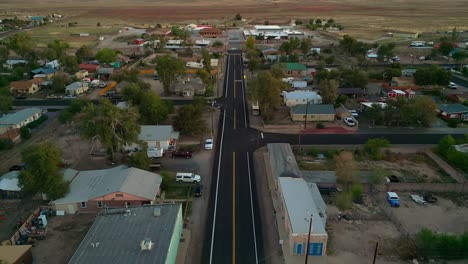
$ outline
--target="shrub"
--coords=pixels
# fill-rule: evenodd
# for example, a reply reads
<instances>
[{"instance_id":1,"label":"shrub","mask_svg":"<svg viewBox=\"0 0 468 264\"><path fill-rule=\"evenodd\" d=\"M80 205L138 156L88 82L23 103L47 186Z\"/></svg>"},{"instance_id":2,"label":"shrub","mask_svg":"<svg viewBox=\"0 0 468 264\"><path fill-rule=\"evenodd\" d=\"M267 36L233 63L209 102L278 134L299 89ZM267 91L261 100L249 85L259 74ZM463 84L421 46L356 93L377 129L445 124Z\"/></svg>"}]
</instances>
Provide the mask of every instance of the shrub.
<instances>
[{"instance_id":1,"label":"shrub","mask_svg":"<svg viewBox=\"0 0 468 264\"><path fill-rule=\"evenodd\" d=\"M454 235L442 233L433 233L430 229L424 228L416 234L416 244L419 250L423 256L427 257L447 259L463 259L468 257L468 231L461 235Z\"/></svg>"},{"instance_id":2,"label":"shrub","mask_svg":"<svg viewBox=\"0 0 468 264\"><path fill-rule=\"evenodd\" d=\"M339 194L338 195L336 198L335 203L339 210L344 211L352 208L352 197L351 193L347 192L343 192Z\"/></svg>"},{"instance_id":3,"label":"shrub","mask_svg":"<svg viewBox=\"0 0 468 264\"><path fill-rule=\"evenodd\" d=\"M381 149L390 147L390 143L387 139L383 138L373 138L375 139L370 139L365 143L364 147L364 151L369 154L371 155L374 160L381 160L382 156Z\"/></svg>"},{"instance_id":4,"label":"shrub","mask_svg":"<svg viewBox=\"0 0 468 264\"><path fill-rule=\"evenodd\" d=\"M353 202L358 203L362 203L363 192L364 190L362 185L358 183L359 184L354 184L352 185L350 190Z\"/></svg>"},{"instance_id":5,"label":"shrub","mask_svg":"<svg viewBox=\"0 0 468 264\"><path fill-rule=\"evenodd\" d=\"M30 129L33 129L37 127L48 119L48 116L47 115L43 115L36 120L28 124L26 127Z\"/></svg>"},{"instance_id":6,"label":"shrub","mask_svg":"<svg viewBox=\"0 0 468 264\"><path fill-rule=\"evenodd\" d=\"M308 155L315 157L319 154L319 150L317 148L313 147L312 146L308 153Z\"/></svg>"},{"instance_id":7,"label":"shrub","mask_svg":"<svg viewBox=\"0 0 468 264\"><path fill-rule=\"evenodd\" d=\"M316 125L316 128L319 129L324 129L325 127L325 126L322 122L318 122Z\"/></svg>"},{"instance_id":8,"label":"shrub","mask_svg":"<svg viewBox=\"0 0 468 264\"><path fill-rule=\"evenodd\" d=\"M22 140L27 140L31 138L31 136L30 129L26 127L22 127L20 130L20 135Z\"/></svg>"},{"instance_id":9,"label":"shrub","mask_svg":"<svg viewBox=\"0 0 468 264\"><path fill-rule=\"evenodd\" d=\"M3 150L7 150L12 149L14 144L13 143L11 140L7 139L0 139L0 151Z\"/></svg>"},{"instance_id":10,"label":"shrub","mask_svg":"<svg viewBox=\"0 0 468 264\"><path fill-rule=\"evenodd\" d=\"M58 117L59 121L63 124L67 123L71 121L74 115L74 114L69 111L68 109L63 109L65 110L61 111Z\"/></svg>"}]
</instances>

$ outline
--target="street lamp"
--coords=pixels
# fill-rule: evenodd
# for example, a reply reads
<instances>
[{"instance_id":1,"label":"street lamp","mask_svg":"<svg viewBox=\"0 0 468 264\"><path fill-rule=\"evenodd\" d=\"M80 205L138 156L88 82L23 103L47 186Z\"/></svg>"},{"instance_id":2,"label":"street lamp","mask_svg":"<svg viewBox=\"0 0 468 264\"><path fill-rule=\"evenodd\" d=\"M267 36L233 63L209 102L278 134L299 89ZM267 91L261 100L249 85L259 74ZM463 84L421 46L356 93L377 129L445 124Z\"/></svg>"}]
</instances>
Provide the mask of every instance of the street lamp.
<instances>
[{"instance_id":1,"label":"street lamp","mask_svg":"<svg viewBox=\"0 0 468 264\"><path fill-rule=\"evenodd\" d=\"M308 262L308 259L310 243L310 239L312 227L312 223L313 219L312 220L313 215L311 214L310 213L309 224L309 228L307 240L306 251L305 264L309 263ZM307 221L307 217L305 220Z\"/></svg>"}]
</instances>

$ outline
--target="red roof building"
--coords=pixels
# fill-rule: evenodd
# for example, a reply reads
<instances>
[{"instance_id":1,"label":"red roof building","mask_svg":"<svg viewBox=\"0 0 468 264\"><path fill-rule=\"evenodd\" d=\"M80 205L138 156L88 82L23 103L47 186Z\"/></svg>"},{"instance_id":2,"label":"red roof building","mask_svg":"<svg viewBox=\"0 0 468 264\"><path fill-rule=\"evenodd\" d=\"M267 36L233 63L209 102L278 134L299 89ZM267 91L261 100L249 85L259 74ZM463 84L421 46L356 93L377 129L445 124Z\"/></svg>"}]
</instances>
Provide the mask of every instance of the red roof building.
<instances>
[{"instance_id":1,"label":"red roof building","mask_svg":"<svg viewBox=\"0 0 468 264\"><path fill-rule=\"evenodd\" d=\"M134 45L136 45L140 46L145 44L146 42L146 40L145 39L137 38L139 39L135 39L133 42Z\"/></svg>"},{"instance_id":2,"label":"red roof building","mask_svg":"<svg viewBox=\"0 0 468 264\"><path fill-rule=\"evenodd\" d=\"M100 66L95 64L80 64L79 67L80 70L87 70L89 74L90 73L95 73Z\"/></svg>"},{"instance_id":3,"label":"red roof building","mask_svg":"<svg viewBox=\"0 0 468 264\"><path fill-rule=\"evenodd\" d=\"M217 37L221 37L223 35L223 31L221 29L217 28L204 28L199 31L199 34L200 36L209 38L212 37L212 38Z\"/></svg>"}]
</instances>

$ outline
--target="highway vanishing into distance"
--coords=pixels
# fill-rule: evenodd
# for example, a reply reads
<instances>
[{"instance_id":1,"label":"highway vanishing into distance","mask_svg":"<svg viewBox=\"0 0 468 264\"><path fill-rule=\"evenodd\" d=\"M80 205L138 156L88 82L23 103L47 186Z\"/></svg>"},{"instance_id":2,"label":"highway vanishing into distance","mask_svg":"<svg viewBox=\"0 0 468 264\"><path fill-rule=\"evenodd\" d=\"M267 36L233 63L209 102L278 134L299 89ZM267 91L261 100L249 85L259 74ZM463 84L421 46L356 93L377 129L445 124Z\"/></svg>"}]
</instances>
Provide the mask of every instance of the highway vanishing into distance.
<instances>
[{"instance_id":1,"label":"highway vanishing into distance","mask_svg":"<svg viewBox=\"0 0 468 264\"><path fill-rule=\"evenodd\" d=\"M249 119L247 110L246 91L243 69L242 53L238 50L230 50L226 58L224 85L224 98L219 101L222 107L216 142L216 156L214 164L209 203L208 208L208 217L201 263L265 263L262 228L259 212L259 202L256 190L256 179L253 168L252 154L255 149L268 143L288 143L296 145L300 143L304 145L314 144L321 145L332 144L336 145L357 144L363 144L370 138L382 137L386 138L393 144L435 144L446 134L440 131L434 132L430 130L418 129L414 130L408 129L392 130L354 134L303 134L299 140L299 135L291 135L267 133L262 133L249 127ZM461 138L466 130L451 130L448 133Z\"/></svg>"}]
</instances>

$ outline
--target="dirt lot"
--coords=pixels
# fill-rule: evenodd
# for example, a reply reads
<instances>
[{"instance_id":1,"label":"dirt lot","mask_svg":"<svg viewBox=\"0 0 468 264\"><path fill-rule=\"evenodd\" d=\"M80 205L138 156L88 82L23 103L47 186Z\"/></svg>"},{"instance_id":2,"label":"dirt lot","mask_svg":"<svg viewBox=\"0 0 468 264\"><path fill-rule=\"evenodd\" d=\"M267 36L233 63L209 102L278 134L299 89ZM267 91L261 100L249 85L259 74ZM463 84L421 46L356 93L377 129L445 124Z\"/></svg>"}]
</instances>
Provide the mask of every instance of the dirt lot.
<instances>
[{"instance_id":1,"label":"dirt lot","mask_svg":"<svg viewBox=\"0 0 468 264\"><path fill-rule=\"evenodd\" d=\"M91 213L90 215L78 215L56 216L48 219L47 234L47 238L44 240L38 241L34 246L32 250L35 262L33 263L42 264L58 264L67 263L73 255L75 251L91 226L95 218Z\"/></svg>"},{"instance_id":2,"label":"dirt lot","mask_svg":"<svg viewBox=\"0 0 468 264\"><path fill-rule=\"evenodd\" d=\"M255 22L269 20L274 21L278 19L286 21L285 16L292 18L333 18L346 28L341 34L355 35L365 38L374 38L384 33L398 30L415 32L435 30L450 30L455 26L460 29L465 29L468 21L466 14L467 2L462 0L452 0L448 3L432 0L422 2L418 0L408 0L403 3L399 0L380 1L334 0L315 1L313 2L305 0L287 1L283 0L273 1L242 0L234 2L226 0L205 0L189 1L185 0L167 1L160 0L156 1L141 0L116 2L111 0L105 0L95 1L91 6L87 0L83 2L68 0L59 1L49 0L25 0L19 7L15 0L5 0L0 3L0 10L13 10L29 15L36 14L49 14L51 9L55 12L65 14L67 19L71 16L92 18L95 26L97 17L101 20L124 20L136 25L147 24L154 24L163 21L191 21L216 23L225 22L236 22L231 19L235 13L239 13L249 21ZM424 10L420 11L423 3ZM8 13L14 16L13 12Z\"/></svg>"},{"instance_id":3,"label":"dirt lot","mask_svg":"<svg viewBox=\"0 0 468 264\"><path fill-rule=\"evenodd\" d=\"M413 193L398 193L401 201L401 208L392 208L391 212L393 213L396 218L410 234L414 234L423 228L428 228L434 231L438 232L455 233L460 234L466 231L468 224L468 199L466 199L464 206L459 206L450 200L437 195L438 202L434 204L429 204L425 206L420 205L411 200L409 195ZM384 201L385 197L379 197Z\"/></svg>"},{"instance_id":4,"label":"dirt lot","mask_svg":"<svg viewBox=\"0 0 468 264\"><path fill-rule=\"evenodd\" d=\"M399 242L400 238L400 233L393 223L386 218L381 210L377 207L375 202L368 198L369 206L356 205L352 212L351 220L347 221L341 221L337 219L338 213L338 209L332 205L327 208L327 227L329 238L328 263L348 263L353 264L372 263L372 259L375 247L375 243L379 242L378 259L378 263L400 263L395 253L395 248Z\"/></svg>"}]
</instances>

